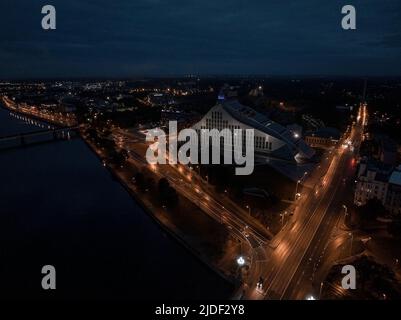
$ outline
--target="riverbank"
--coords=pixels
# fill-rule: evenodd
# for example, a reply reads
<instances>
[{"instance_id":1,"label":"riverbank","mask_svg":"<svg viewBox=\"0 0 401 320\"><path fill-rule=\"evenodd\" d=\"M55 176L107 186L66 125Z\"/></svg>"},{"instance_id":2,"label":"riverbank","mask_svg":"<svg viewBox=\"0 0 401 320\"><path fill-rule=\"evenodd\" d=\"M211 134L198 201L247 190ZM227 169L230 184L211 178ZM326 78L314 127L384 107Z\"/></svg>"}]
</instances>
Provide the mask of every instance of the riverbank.
<instances>
[{"instance_id":1,"label":"riverbank","mask_svg":"<svg viewBox=\"0 0 401 320\"><path fill-rule=\"evenodd\" d=\"M195 237L188 236L186 232L185 233L179 228L164 214L160 213L155 204L144 199L143 195L140 195L138 189L131 183L126 178L122 172L111 166L107 166L107 168L110 173L128 193L143 210L143 211L155 221L159 228L165 232L187 250L204 265L227 282L234 286L235 281L220 269L211 260L200 248L199 243L195 242ZM99 161L102 161L102 157L99 152L93 144L85 138L82 126L79 131L81 139L87 146L97 157ZM31 115L19 111L18 113L25 116L31 117ZM199 215L199 218L206 219L204 220L211 219L203 215ZM8 111L17 112L4 106L2 106ZM47 122L47 120L39 118L40 121ZM54 122L53 125L62 125L62 124Z\"/></svg>"},{"instance_id":2,"label":"riverbank","mask_svg":"<svg viewBox=\"0 0 401 320\"><path fill-rule=\"evenodd\" d=\"M150 217L154 219L154 220L161 229L166 232L194 255L200 261L214 272L221 276L225 280L235 285L234 279L227 276L223 271L216 267L216 265L212 263L210 257L209 257L197 248L195 244L191 244L192 239L189 237L158 210L156 205L145 200L145 197L140 195L137 187L135 187L132 183L128 183L123 174L115 166L109 165L105 165L106 168L110 173L124 188L134 199ZM82 139L93 153L97 156L99 161L103 163L103 159L102 155L96 147L87 139L84 136L81 131Z\"/></svg>"},{"instance_id":3,"label":"riverbank","mask_svg":"<svg viewBox=\"0 0 401 320\"><path fill-rule=\"evenodd\" d=\"M0 106L7 110L21 115L28 116L33 119L39 121L46 122L46 123L60 127L71 127L79 125L78 124L74 114L72 118L70 114L64 115L60 113L57 115L53 115L47 114L37 111L30 111L30 108L27 107L15 106L15 103L9 99L5 96L1 96Z\"/></svg>"}]
</instances>

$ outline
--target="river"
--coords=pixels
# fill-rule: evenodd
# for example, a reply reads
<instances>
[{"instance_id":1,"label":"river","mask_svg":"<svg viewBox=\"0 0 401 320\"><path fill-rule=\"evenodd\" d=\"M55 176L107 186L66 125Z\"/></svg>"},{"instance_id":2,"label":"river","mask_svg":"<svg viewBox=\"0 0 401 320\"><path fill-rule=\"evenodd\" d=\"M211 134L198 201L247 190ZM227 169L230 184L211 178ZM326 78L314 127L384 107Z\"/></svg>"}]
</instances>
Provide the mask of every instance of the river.
<instances>
[{"instance_id":1,"label":"river","mask_svg":"<svg viewBox=\"0 0 401 320\"><path fill-rule=\"evenodd\" d=\"M228 297L233 288L168 235L145 213L101 164L80 138L67 141L61 141L0 151L0 294L1 298L70 299L215 299ZM8 111L0 108L0 136L43 129L36 125L27 123L10 115ZM56 269L56 290L42 290L41 285L43 265L53 265Z\"/></svg>"}]
</instances>

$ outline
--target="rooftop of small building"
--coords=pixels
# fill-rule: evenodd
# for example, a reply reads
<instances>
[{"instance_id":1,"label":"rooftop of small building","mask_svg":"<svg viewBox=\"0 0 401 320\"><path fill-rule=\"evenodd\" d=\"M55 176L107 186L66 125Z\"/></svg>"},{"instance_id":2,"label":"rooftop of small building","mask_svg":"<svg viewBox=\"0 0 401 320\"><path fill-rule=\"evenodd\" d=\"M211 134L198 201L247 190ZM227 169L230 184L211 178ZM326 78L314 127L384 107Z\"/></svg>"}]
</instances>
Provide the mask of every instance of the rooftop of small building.
<instances>
[{"instance_id":1,"label":"rooftop of small building","mask_svg":"<svg viewBox=\"0 0 401 320\"><path fill-rule=\"evenodd\" d=\"M322 127L315 131L309 131L304 135L309 136L314 136L324 138L329 138L336 139L336 140L340 139L341 135L340 131L338 129L331 127Z\"/></svg>"},{"instance_id":2,"label":"rooftop of small building","mask_svg":"<svg viewBox=\"0 0 401 320\"><path fill-rule=\"evenodd\" d=\"M381 182L388 182L393 168L391 165L388 165L375 159L366 157L363 157L360 162L359 166L364 166L363 172L361 172L359 176L362 177L367 177L369 171L370 172L375 172L374 180Z\"/></svg>"},{"instance_id":3,"label":"rooftop of small building","mask_svg":"<svg viewBox=\"0 0 401 320\"><path fill-rule=\"evenodd\" d=\"M397 170L394 170L391 175L389 181L389 183L397 185L401 185L401 171Z\"/></svg>"}]
</instances>

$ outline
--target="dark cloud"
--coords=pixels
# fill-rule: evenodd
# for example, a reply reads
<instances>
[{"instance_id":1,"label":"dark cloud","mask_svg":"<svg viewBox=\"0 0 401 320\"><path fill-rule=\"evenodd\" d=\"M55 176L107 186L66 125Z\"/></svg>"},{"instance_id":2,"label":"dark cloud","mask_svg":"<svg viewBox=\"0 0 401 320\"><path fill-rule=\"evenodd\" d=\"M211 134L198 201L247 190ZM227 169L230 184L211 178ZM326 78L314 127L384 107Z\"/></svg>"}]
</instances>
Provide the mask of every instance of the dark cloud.
<instances>
[{"instance_id":1,"label":"dark cloud","mask_svg":"<svg viewBox=\"0 0 401 320\"><path fill-rule=\"evenodd\" d=\"M201 1L189 0L54 0L50 1L30 0L3 0L0 6L3 16L0 22L0 63L1 77L26 77L123 76L198 73L213 74L217 73L300 74L356 74L389 75L400 74L401 64L400 25L401 4L400 0L352 0L357 9L357 31L343 31L340 26L342 1L299 0L295 1L263 0L230 0L226 1L206 0ZM41 6L52 3L57 8L57 30L48 32L41 29Z\"/></svg>"},{"instance_id":2,"label":"dark cloud","mask_svg":"<svg viewBox=\"0 0 401 320\"><path fill-rule=\"evenodd\" d=\"M368 46L381 47L393 49L400 49L401 47L401 32L397 34L386 35L379 39L374 41L370 41L366 42L367 47Z\"/></svg>"}]
</instances>

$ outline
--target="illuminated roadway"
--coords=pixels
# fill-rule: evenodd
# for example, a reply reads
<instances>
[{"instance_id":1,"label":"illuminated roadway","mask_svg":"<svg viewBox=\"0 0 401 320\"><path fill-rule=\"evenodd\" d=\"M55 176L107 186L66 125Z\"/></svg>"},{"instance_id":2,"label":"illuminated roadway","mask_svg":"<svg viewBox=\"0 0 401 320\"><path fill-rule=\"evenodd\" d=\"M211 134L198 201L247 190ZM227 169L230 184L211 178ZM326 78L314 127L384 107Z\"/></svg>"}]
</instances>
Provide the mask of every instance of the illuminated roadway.
<instances>
[{"instance_id":1,"label":"illuminated roadway","mask_svg":"<svg viewBox=\"0 0 401 320\"><path fill-rule=\"evenodd\" d=\"M352 163L353 153L348 147L339 146L334 154L329 168L323 179L326 183L316 185L315 189L303 196L305 200L301 202L295 211L293 221L277 236L281 239L277 242L273 239L274 246L266 266L261 275L264 279L264 289L260 293L253 285L247 294L246 299L301 299L305 298L305 286L300 285L305 275L310 268L321 256L321 252L325 248L334 227L338 225L339 217L342 210L338 208L344 194L342 186L344 179L348 179ZM347 140L357 149L362 139L363 128L366 123L366 106L361 106L361 112L357 124L353 126Z\"/></svg>"},{"instance_id":2,"label":"illuminated roadway","mask_svg":"<svg viewBox=\"0 0 401 320\"><path fill-rule=\"evenodd\" d=\"M144 142L144 136L139 134L128 133L122 130L115 129L112 135L118 146L127 150L130 156L129 160L140 167L148 167L159 178L164 177L168 180L171 186L175 188L177 192L192 202L208 215L219 223L224 224L237 239L248 246L242 246L242 254L246 261L246 264L250 266L248 276L252 278L256 277L262 271L259 267L261 261L266 261L266 249L268 241L272 235L267 229L259 225L241 208L225 199L224 203L211 192L205 183L195 172L182 165L149 165L144 157L148 144Z\"/></svg>"},{"instance_id":3,"label":"illuminated roadway","mask_svg":"<svg viewBox=\"0 0 401 320\"><path fill-rule=\"evenodd\" d=\"M252 243L254 247L261 244L265 244L272 235L266 228L262 226L252 218L248 216L247 212L236 204L226 198L224 199L217 199L216 195L206 187L204 182L199 177L194 170L190 170L186 167L182 165L148 165L144 157L148 144L144 143L144 136L128 134L122 130L118 130L118 133L114 133L114 139L120 147L127 149L132 157L133 157L143 165L147 166L154 172L158 174L158 176L167 178L172 186L180 193L216 219L218 221L227 225L231 230L231 227L240 231Z\"/></svg>"}]
</instances>

